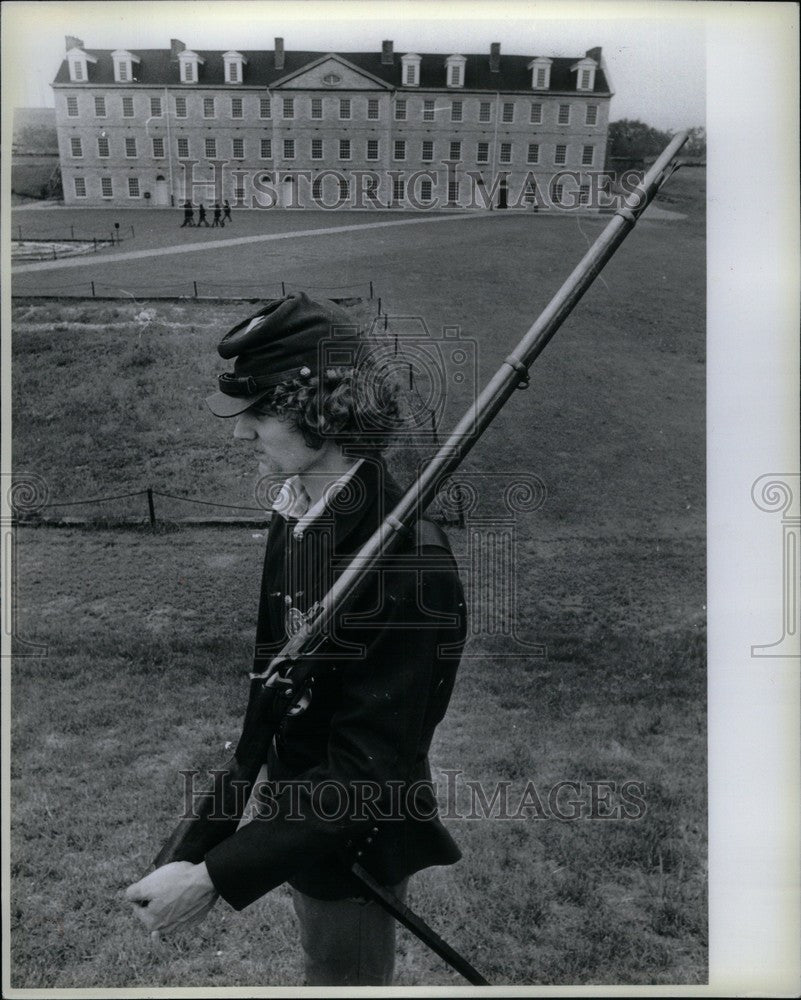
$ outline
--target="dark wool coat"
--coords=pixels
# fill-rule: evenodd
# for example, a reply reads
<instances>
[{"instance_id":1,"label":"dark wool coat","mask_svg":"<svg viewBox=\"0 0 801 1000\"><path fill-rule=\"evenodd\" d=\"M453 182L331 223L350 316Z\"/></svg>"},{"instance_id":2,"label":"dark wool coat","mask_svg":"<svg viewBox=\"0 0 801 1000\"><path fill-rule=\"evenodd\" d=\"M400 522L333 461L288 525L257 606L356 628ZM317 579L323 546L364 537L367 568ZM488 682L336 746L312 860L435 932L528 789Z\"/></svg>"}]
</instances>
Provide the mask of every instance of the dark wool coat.
<instances>
[{"instance_id":1,"label":"dark wool coat","mask_svg":"<svg viewBox=\"0 0 801 1000\"><path fill-rule=\"evenodd\" d=\"M309 708L282 721L268 756L269 778L278 783L264 798L262 813L208 850L204 858L216 889L238 910L285 881L309 895L328 900L362 895L361 886L348 869L360 850L359 862L382 883L390 886L423 867L457 862L461 852L438 819L427 755L435 728L446 712L465 636L464 598L455 563L443 532L430 522L422 522L415 538L405 542L399 553L384 562L348 613L339 616L327 645L327 661L316 671ZM401 494L380 463L367 459L357 470L350 485L298 540L293 535L294 523L275 513L269 530L261 590L254 672L263 670L283 644L289 606L304 611L330 587L332 581L394 505ZM247 760L257 722L248 712L236 757ZM374 800L372 815L365 803ZM297 783L280 787L287 778Z\"/></svg>"}]
</instances>

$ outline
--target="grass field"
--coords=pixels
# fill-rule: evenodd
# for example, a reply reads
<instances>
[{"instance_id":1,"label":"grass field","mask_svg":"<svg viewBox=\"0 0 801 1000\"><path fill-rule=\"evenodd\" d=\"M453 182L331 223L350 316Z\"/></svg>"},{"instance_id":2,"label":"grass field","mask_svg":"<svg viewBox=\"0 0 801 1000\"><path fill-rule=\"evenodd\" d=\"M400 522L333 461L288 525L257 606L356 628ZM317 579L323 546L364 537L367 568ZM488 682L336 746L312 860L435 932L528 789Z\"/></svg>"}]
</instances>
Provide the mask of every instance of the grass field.
<instances>
[{"instance_id":1,"label":"grass field","mask_svg":"<svg viewBox=\"0 0 801 1000\"><path fill-rule=\"evenodd\" d=\"M453 768L489 788L508 780L513 802L530 779L544 799L558 781L599 782L641 781L646 812L640 819L449 819L465 857L455 868L429 871L415 879L411 902L495 984L696 983L706 979L706 857L704 483L704 239L698 174L677 183L670 208L691 212L685 221L641 224L537 365L529 392L518 394L465 464L471 474L535 472L548 488L545 505L516 519L517 626L528 641L544 643L548 656L499 659L497 635L472 636L449 713L431 750L436 777ZM12 984L17 987L299 985L300 963L290 896L281 888L239 915L219 904L196 937L153 948L122 904L121 889L144 870L171 825L181 795L178 768L219 763L242 715L263 540L256 528L64 529L30 526L18 531L20 637L49 644L47 657L15 659L12 677ZM247 306L149 302L43 304L30 300L14 307L14 425L16 469L42 475L55 502L126 492L146 485L212 502L252 504L253 471L247 451L229 443L230 425L205 416L202 400L219 368L213 349L220 335L249 311ZM477 342L479 382L497 367L602 224L506 217L385 231L281 243L282 274L375 279L390 313L422 315L434 332L451 323ZM459 979L402 931L398 985L459 983ZM256 267L235 248L217 260L217 272L253 279ZM86 515L144 514L139 500L84 508ZM454 530L451 536L460 565L470 565L470 534ZM471 394L469 385L452 390L447 412L454 417ZM164 516L190 513L185 505L160 501ZM129 270L132 282L166 259ZM482 511L498 511L487 491Z\"/></svg>"}]
</instances>

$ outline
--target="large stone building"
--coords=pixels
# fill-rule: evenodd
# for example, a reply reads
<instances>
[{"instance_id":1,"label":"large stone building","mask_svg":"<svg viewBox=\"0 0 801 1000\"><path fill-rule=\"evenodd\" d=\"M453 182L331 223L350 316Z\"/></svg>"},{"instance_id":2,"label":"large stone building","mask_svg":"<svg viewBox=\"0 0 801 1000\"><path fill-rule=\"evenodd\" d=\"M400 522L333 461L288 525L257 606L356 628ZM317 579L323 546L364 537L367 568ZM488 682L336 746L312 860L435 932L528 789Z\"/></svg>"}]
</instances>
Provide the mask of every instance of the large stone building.
<instances>
[{"instance_id":1,"label":"large stone building","mask_svg":"<svg viewBox=\"0 0 801 1000\"><path fill-rule=\"evenodd\" d=\"M67 38L67 55L53 83L65 203L78 205L166 206L228 199L238 207L366 207L431 208L492 206L549 210L555 202L568 207L592 202L605 157L611 85L598 47L577 58L501 55L497 42L482 55L395 53L389 40L377 52L329 53L284 50L283 40L276 37L273 50L195 51L174 39L169 50L91 50L77 38Z\"/></svg>"}]
</instances>

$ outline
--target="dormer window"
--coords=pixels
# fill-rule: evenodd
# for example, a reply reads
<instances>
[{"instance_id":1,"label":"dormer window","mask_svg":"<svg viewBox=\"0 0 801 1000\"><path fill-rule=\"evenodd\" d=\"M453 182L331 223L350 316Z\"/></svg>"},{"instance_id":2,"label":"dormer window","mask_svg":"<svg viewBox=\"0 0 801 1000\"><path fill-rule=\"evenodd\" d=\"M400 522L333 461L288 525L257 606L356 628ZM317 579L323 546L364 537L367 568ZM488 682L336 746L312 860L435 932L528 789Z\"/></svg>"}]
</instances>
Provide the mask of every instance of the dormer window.
<instances>
[{"instance_id":1,"label":"dormer window","mask_svg":"<svg viewBox=\"0 0 801 1000\"><path fill-rule=\"evenodd\" d=\"M246 58L240 53L235 51L225 52L223 56L225 71L225 82L229 84L242 84L244 75L244 66L247 62Z\"/></svg>"},{"instance_id":2,"label":"dormer window","mask_svg":"<svg viewBox=\"0 0 801 1000\"><path fill-rule=\"evenodd\" d=\"M81 48L73 48L68 51L67 56L70 78L71 82L87 82L89 78L88 67L88 63L96 63L97 59L89 54Z\"/></svg>"},{"instance_id":3,"label":"dormer window","mask_svg":"<svg viewBox=\"0 0 801 1000\"><path fill-rule=\"evenodd\" d=\"M451 55L446 60L446 85L449 87L460 88L464 86L465 57L460 55Z\"/></svg>"},{"instance_id":4,"label":"dormer window","mask_svg":"<svg viewBox=\"0 0 801 1000\"><path fill-rule=\"evenodd\" d=\"M571 66L571 72L576 72L576 89L579 91L593 91L595 84L595 77L597 66L596 61L591 58L586 57Z\"/></svg>"},{"instance_id":5,"label":"dormer window","mask_svg":"<svg viewBox=\"0 0 801 1000\"><path fill-rule=\"evenodd\" d=\"M130 82L134 80L134 65L140 63L140 59L132 53L126 50L115 50L112 54L114 69L114 76L115 82Z\"/></svg>"},{"instance_id":6,"label":"dormer window","mask_svg":"<svg viewBox=\"0 0 801 1000\"><path fill-rule=\"evenodd\" d=\"M407 54L402 56L402 86L415 87L419 86L421 57L416 54Z\"/></svg>"},{"instance_id":7,"label":"dormer window","mask_svg":"<svg viewBox=\"0 0 801 1000\"><path fill-rule=\"evenodd\" d=\"M552 60L544 57L538 57L527 64L527 68L532 71L532 89L539 90L546 90L550 88L550 77Z\"/></svg>"},{"instance_id":8,"label":"dormer window","mask_svg":"<svg viewBox=\"0 0 801 1000\"><path fill-rule=\"evenodd\" d=\"M205 60L201 58L198 54L189 49L185 49L179 53L178 57L180 68L180 81L183 83L198 83L199 66L204 64Z\"/></svg>"}]
</instances>

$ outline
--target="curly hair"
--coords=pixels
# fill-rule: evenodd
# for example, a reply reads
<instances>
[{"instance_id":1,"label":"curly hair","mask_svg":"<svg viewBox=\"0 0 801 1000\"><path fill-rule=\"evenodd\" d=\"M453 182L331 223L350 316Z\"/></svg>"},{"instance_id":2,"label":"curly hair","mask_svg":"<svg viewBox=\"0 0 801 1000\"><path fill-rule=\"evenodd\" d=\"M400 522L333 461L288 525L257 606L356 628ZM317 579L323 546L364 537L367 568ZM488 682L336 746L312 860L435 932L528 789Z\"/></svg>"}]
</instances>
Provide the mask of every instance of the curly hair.
<instances>
[{"instance_id":1,"label":"curly hair","mask_svg":"<svg viewBox=\"0 0 801 1000\"><path fill-rule=\"evenodd\" d=\"M320 375L304 378L293 378L275 385L268 396L252 407L254 412L290 421L301 433L307 446L318 451L326 441L332 440L338 444L360 444L369 451L380 452L386 449L401 423L401 411L398 400L399 388L378 366L366 363L354 368L335 367L325 369Z\"/></svg>"}]
</instances>

